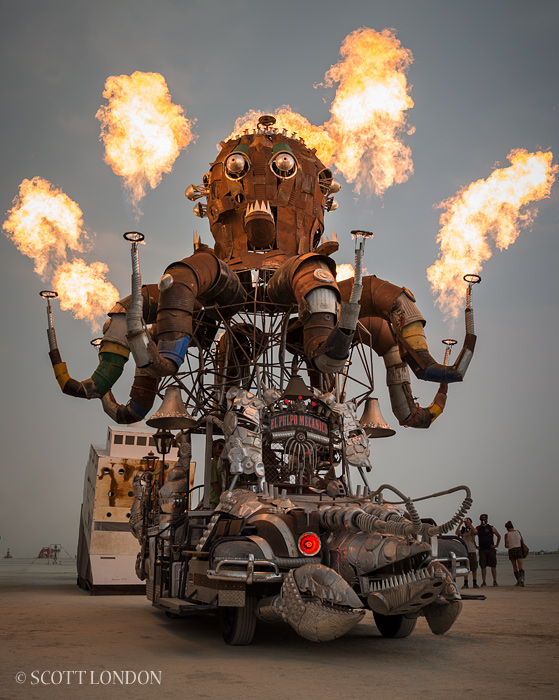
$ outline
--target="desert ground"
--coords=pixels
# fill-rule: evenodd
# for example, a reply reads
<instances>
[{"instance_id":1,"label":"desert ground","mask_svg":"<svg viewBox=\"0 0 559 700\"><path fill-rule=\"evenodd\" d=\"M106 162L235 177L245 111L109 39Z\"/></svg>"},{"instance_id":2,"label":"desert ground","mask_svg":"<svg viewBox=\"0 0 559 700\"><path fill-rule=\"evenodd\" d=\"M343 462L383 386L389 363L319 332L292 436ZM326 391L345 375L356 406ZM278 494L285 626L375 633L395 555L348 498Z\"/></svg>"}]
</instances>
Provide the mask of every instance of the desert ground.
<instances>
[{"instance_id":1,"label":"desert ground","mask_svg":"<svg viewBox=\"0 0 559 700\"><path fill-rule=\"evenodd\" d=\"M118 698L186 698L190 700L315 699L378 698L384 700L488 698L495 699L556 699L559 695L559 554L527 557L526 588L516 587L508 558L498 557L498 586L463 593L484 593L486 600L464 600L462 613L447 635L435 637L421 617L413 634L405 639L385 639L378 633L371 614L347 635L329 643L315 644L298 637L288 626L260 624L252 646L231 648L222 642L216 618L203 616L171 621L139 595L92 596L76 586L75 561L68 559L55 566L46 560L0 559L1 638L2 664L0 696L3 700Z\"/></svg>"}]
</instances>

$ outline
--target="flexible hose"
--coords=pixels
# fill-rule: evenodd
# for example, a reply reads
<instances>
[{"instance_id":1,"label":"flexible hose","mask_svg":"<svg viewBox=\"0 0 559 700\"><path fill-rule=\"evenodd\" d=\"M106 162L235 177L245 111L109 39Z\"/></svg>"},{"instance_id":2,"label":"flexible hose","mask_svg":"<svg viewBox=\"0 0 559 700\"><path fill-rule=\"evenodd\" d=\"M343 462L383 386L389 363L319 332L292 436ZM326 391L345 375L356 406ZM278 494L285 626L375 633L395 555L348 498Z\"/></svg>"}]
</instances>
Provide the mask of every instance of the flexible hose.
<instances>
[{"instance_id":1,"label":"flexible hose","mask_svg":"<svg viewBox=\"0 0 559 700\"><path fill-rule=\"evenodd\" d=\"M58 350L58 348L54 324L52 307L50 303L50 299L47 299L47 313L48 323L47 334L49 345L49 349L52 353L52 351Z\"/></svg>"},{"instance_id":2,"label":"flexible hose","mask_svg":"<svg viewBox=\"0 0 559 700\"><path fill-rule=\"evenodd\" d=\"M469 488L465 486L459 486L428 496L413 500L403 494L396 488L388 484L384 484L371 495L371 502L361 508L355 505L335 506L326 505L319 509L319 520L321 525L330 530L346 527L359 531L374 532L404 536L420 534L425 537L445 534L453 529L469 510L473 502ZM466 496L458 510L450 520L438 526L433 526L422 522L414 505L414 501L450 494L459 490L466 490ZM372 502L373 498L386 489L391 490L403 499L409 519L379 504Z\"/></svg>"},{"instance_id":3,"label":"flexible hose","mask_svg":"<svg viewBox=\"0 0 559 700\"><path fill-rule=\"evenodd\" d=\"M143 300L141 292L142 285L137 244L134 240L131 245L131 253L132 269L131 286L132 292L130 306L127 316L127 322L128 332L137 332L143 330L142 318L143 304Z\"/></svg>"},{"instance_id":4,"label":"flexible hose","mask_svg":"<svg viewBox=\"0 0 559 700\"><path fill-rule=\"evenodd\" d=\"M474 328L474 315L472 303L472 297L473 285L470 283L467 288L466 297L465 319L466 327L466 332L473 335L475 333Z\"/></svg>"},{"instance_id":5,"label":"flexible hose","mask_svg":"<svg viewBox=\"0 0 559 700\"><path fill-rule=\"evenodd\" d=\"M413 502L416 502L446 495L462 490L467 493L459 508L450 520L440 525L436 526L429 525L425 523L421 523L419 532L424 536L432 536L441 534L445 534L454 529L464 516L470 509L473 503L470 488L464 485L460 485L450 489L414 499ZM371 500L383 490L388 488L394 492L402 498L402 503L405 504L409 512L409 504L412 500L407 498L395 488L386 484L377 489L371 496ZM392 505L398 505L397 502Z\"/></svg>"},{"instance_id":6,"label":"flexible hose","mask_svg":"<svg viewBox=\"0 0 559 700\"><path fill-rule=\"evenodd\" d=\"M363 286L362 283L362 263L364 251L364 241L360 241L355 250L355 270L354 281L350 298L350 303L359 303L362 293Z\"/></svg>"},{"instance_id":7,"label":"flexible hose","mask_svg":"<svg viewBox=\"0 0 559 700\"><path fill-rule=\"evenodd\" d=\"M396 488L388 484L384 484L369 496L371 501L383 490L388 489L392 491L402 498L402 500L410 517L410 520L413 526L413 533L416 534L421 531L422 524L421 519L416 509L412 499L406 496Z\"/></svg>"}]
</instances>

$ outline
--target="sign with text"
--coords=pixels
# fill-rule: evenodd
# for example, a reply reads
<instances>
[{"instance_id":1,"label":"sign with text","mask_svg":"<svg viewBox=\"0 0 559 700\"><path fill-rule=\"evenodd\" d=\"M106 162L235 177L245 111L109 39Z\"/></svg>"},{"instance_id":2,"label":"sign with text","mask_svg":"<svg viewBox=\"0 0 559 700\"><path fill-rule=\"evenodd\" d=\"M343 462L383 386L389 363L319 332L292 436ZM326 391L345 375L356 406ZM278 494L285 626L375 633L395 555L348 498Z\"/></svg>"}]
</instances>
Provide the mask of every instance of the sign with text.
<instances>
[{"instance_id":1,"label":"sign with text","mask_svg":"<svg viewBox=\"0 0 559 700\"><path fill-rule=\"evenodd\" d=\"M270 430L275 431L294 429L299 429L310 430L328 437L328 422L315 416L307 414L289 413L283 413L272 416L270 420Z\"/></svg>"}]
</instances>

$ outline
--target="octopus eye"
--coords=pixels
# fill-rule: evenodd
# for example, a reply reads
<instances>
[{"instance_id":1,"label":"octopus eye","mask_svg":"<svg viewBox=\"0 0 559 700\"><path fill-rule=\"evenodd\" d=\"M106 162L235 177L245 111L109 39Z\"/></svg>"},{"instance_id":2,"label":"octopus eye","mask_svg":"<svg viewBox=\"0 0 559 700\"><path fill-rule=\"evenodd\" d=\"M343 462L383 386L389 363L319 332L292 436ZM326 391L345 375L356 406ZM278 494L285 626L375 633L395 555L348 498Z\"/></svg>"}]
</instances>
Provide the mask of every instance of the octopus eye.
<instances>
[{"instance_id":1,"label":"octopus eye","mask_svg":"<svg viewBox=\"0 0 559 700\"><path fill-rule=\"evenodd\" d=\"M297 164L295 158L289 152L280 152L271 159L270 166L275 175L280 178L285 179L291 178L297 172Z\"/></svg>"},{"instance_id":2,"label":"octopus eye","mask_svg":"<svg viewBox=\"0 0 559 700\"><path fill-rule=\"evenodd\" d=\"M247 157L243 154L239 152L235 152L230 154L225 161L225 172L228 177L233 180L239 180L247 173L250 167L250 163Z\"/></svg>"}]
</instances>

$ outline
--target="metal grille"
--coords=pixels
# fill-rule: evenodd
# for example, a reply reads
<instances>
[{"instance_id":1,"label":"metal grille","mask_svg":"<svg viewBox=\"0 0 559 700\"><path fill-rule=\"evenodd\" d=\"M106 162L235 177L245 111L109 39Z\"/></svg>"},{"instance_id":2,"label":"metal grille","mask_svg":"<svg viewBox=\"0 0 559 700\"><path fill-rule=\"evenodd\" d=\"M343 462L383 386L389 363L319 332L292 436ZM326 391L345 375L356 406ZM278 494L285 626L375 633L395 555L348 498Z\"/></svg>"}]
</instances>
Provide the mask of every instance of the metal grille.
<instances>
[{"instance_id":1,"label":"metal grille","mask_svg":"<svg viewBox=\"0 0 559 700\"><path fill-rule=\"evenodd\" d=\"M244 607L245 603L245 590L220 590L218 596L218 606L237 607Z\"/></svg>"}]
</instances>

